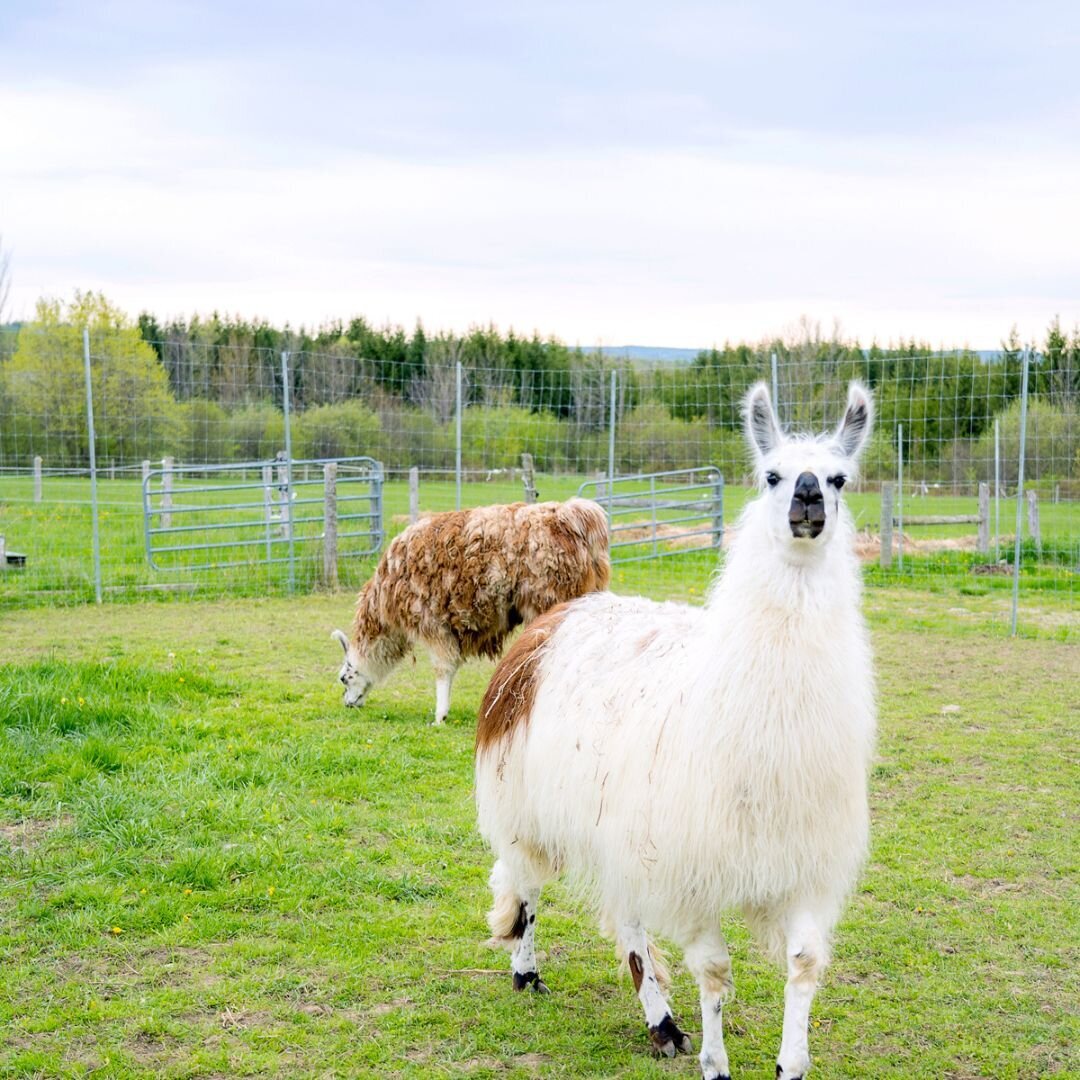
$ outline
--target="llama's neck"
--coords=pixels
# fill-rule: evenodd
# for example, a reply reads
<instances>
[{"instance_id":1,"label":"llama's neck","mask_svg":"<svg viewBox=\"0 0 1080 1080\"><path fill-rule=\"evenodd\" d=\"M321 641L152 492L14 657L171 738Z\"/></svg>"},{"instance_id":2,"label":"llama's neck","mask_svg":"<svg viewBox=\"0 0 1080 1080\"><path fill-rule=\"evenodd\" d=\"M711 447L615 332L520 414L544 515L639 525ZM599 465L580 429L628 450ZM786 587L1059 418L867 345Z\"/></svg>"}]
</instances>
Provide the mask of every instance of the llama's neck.
<instances>
[{"instance_id":1,"label":"llama's neck","mask_svg":"<svg viewBox=\"0 0 1080 1080\"><path fill-rule=\"evenodd\" d=\"M857 560L853 552L853 526L849 514L842 509L835 523L836 533L820 548L794 549L787 543L774 537L767 527L767 504L759 501L749 505L741 517L721 575L714 588L708 604L721 618L730 617L736 612L741 619L759 612L791 620L804 616L819 622L824 617L835 619L840 612L849 611L856 617L861 595L861 579Z\"/></svg>"},{"instance_id":2,"label":"llama's neck","mask_svg":"<svg viewBox=\"0 0 1080 1080\"><path fill-rule=\"evenodd\" d=\"M398 627L386 625L379 614L379 596L372 580L360 590L353 625L352 639L368 675L377 680L384 678L407 653L409 647L407 637Z\"/></svg>"}]
</instances>

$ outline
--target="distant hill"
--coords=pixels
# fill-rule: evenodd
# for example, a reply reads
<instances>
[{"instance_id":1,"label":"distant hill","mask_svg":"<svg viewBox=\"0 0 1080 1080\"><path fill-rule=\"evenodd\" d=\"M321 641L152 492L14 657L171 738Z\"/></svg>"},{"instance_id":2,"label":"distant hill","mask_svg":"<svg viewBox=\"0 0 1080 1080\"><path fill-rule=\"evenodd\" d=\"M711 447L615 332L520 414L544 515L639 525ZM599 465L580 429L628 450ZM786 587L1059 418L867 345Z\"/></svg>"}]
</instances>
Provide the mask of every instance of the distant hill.
<instances>
[{"instance_id":1,"label":"distant hill","mask_svg":"<svg viewBox=\"0 0 1080 1080\"><path fill-rule=\"evenodd\" d=\"M586 354L602 354L606 357L639 361L676 362L690 363L703 349L626 345L622 346L581 346L581 351ZM1003 352L998 350L971 350L985 363L994 363L1001 359ZM959 350L944 350L949 353ZM932 354L938 356L940 350Z\"/></svg>"},{"instance_id":2,"label":"distant hill","mask_svg":"<svg viewBox=\"0 0 1080 1080\"><path fill-rule=\"evenodd\" d=\"M625 345L623 346L582 346L581 351L587 354L602 353L606 356L614 358L645 361L666 361L691 362L702 349Z\"/></svg>"}]
</instances>

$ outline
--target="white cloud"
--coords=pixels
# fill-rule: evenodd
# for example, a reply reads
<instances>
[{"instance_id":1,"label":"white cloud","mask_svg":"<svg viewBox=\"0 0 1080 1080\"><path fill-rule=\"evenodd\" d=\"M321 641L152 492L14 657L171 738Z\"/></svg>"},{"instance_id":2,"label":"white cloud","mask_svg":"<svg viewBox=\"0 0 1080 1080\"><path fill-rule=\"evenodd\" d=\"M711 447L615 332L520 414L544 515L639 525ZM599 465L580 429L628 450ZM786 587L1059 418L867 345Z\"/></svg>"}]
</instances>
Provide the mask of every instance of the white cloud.
<instances>
[{"instance_id":1,"label":"white cloud","mask_svg":"<svg viewBox=\"0 0 1080 1080\"><path fill-rule=\"evenodd\" d=\"M215 310L307 323L351 315L454 329L481 321L557 335L571 341L695 346L778 331L804 313L867 340L912 335L943 343L993 347L1015 320L1024 335L1040 336L1056 311L1069 323L1078 315L1075 283L1080 280L1080 154L1066 147L1017 155L984 138L950 148L913 139L810 139L787 132L732 133L722 147L651 154L633 150L513 152L421 162L327 148L314 159L282 166L248 153L244 142L179 123L160 103L174 95L149 86L144 100L53 83L43 88L0 91L7 150L0 172L0 229L13 256L13 309L26 316L39 294L68 295L74 287L101 288L132 312L146 307L163 315Z\"/></svg>"}]
</instances>

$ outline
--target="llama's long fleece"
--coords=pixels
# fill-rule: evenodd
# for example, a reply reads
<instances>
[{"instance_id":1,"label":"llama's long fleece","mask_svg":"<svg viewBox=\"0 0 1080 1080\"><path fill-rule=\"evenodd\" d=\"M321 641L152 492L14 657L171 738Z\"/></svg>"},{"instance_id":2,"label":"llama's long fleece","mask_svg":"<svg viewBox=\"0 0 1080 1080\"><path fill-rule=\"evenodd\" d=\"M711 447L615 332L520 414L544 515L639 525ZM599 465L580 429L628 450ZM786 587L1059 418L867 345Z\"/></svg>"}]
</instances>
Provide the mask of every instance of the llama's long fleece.
<instances>
[{"instance_id":1,"label":"llama's long fleece","mask_svg":"<svg viewBox=\"0 0 1080 1080\"><path fill-rule=\"evenodd\" d=\"M498 673L488 693L478 726L477 799L480 829L504 857L586 871L605 919L637 918L654 933L689 941L733 905L754 921L757 910L781 911L788 902L808 903L832 921L865 852L867 832L866 774L873 743L873 686L865 628L857 607L858 576L846 537L827 554L836 571L807 575L760 558L762 503L749 506L725 572L704 610L606 594L584 597L536 622L529 685L510 687L526 707L498 730L485 728L500 711ZM755 926L772 952L783 947L772 919ZM513 672L516 650L530 647L523 637L499 669ZM845 509L841 529L852 529Z\"/></svg>"},{"instance_id":2,"label":"llama's long fleece","mask_svg":"<svg viewBox=\"0 0 1080 1080\"><path fill-rule=\"evenodd\" d=\"M606 516L601 508L591 500L573 499L566 502L498 505L434 514L413 524L391 542L372 578L359 593L352 638L362 645L388 632L405 635L411 642L421 641L450 657L497 657L509 632L559 602L607 587L610 575Z\"/></svg>"}]
</instances>

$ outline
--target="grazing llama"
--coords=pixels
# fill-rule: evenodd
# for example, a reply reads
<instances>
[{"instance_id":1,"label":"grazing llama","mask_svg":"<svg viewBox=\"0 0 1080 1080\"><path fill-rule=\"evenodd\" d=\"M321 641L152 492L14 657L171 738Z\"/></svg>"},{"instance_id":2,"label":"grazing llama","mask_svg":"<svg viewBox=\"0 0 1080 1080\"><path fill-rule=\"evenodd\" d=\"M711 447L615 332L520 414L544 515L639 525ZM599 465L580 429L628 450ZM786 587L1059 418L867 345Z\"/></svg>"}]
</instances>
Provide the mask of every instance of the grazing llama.
<instances>
[{"instance_id":1,"label":"grazing llama","mask_svg":"<svg viewBox=\"0 0 1080 1080\"><path fill-rule=\"evenodd\" d=\"M351 639L338 629L332 635L346 651L339 677L347 706L361 706L370 688L386 677L418 642L428 648L436 675L436 724L441 724L449 712L451 683L463 660L480 656L498 658L508 633L559 603L607 587L610 575L607 520L603 510L593 501L575 498L566 502L496 505L430 515L411 525L391 541L374 574L359 592Z\"/></svg>"},{"instance_id":2,"label":"grazing llama","mask_svg":"<svg viewBox=\"0 0 1080 1080\"><path fill-rule=\"evenodd\" d=\"M875 710L870 650L860 609L861 577L852 549L853 523L840 494L870 431L872 407L868 392L853 382L842 422L828 437L787 437L780 432L765 383L754 386L746 401L746 426L762 494L746 507L724 568L702 610L603 593L550 610L526 629L496 670L481 706L476 739L476 794L479 828L498 856L490 880L495 902L488 918L494 939L510 949L514 988L545 991L533 951L537 902L544 881L564 870L586 883L631 973L655 1050L670 1056L691 1049L690 1039L676 1026L663 990L664 973L649 940L654 933L676 941L700 987L703 1033L699 1064L707 1080L729 1077L720 1009L734 987L721 921L726 911L740 909L761 945L786 967L785 1010L776 1077L793 1080L809 1068L807 1029L811 1000L828 958L829 937L863 861L868 835L867 772L874 738Z\"/></svg>"}]
</instances>

